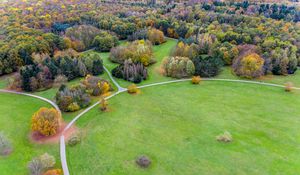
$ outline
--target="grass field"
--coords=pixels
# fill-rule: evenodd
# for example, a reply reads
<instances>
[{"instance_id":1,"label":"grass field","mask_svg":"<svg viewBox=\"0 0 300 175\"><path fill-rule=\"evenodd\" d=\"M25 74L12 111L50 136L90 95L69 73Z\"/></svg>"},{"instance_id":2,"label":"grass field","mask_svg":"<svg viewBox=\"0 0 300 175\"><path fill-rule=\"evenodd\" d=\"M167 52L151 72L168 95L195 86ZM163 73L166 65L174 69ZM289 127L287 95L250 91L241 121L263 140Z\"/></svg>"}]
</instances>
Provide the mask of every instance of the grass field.
<instances>
[{"instance_id":1,"label":"grass field","mask_svg":"<svg viewBox=\"0 0 300 175\"><path fill-rule=\"evenodd\" d=\"M153 87L143 89L141 94L133 96L125 93L113 98L109 102L111 112L103 113L96 107L80 119L77 124L86 135L81 144L74 147L67 147L67 154L71 174L87 175L92 174L212 174L300 174L300 150L299 146L300 142L299 126L300 122L298 107L300 103L300 92L286 93L283 89L256 85L219 82L202 82L200 86L191 85L189 82ZM146 170L137 167L134 162L136 157L144 154L149 156L152 161L151 167ZM218 143L214 137L228 130L233 136L234 141L230 144Z\"/></svg>"},{"instance_id":2,"label":"grass field","mask_svg":"<svg viewBox=\"0 0 300 175\"><path fill-rule=\"evenodd\" d=\"M55 156L57 162L57 166L60 167L59 150L59 144L49 145L41 145L32 143L29 139L31 116L41 107L50 107L50 105L40 100L31 97L27 97L19 95L6 94L0 93L0 129L9 139L12 143L13 148L13 152L9 156L5 157L0 156L0 175L22 175L29 174L27 167L28 162L34 157L38 156L46 152L50 154Z\"/></svg>"}]
</instances>

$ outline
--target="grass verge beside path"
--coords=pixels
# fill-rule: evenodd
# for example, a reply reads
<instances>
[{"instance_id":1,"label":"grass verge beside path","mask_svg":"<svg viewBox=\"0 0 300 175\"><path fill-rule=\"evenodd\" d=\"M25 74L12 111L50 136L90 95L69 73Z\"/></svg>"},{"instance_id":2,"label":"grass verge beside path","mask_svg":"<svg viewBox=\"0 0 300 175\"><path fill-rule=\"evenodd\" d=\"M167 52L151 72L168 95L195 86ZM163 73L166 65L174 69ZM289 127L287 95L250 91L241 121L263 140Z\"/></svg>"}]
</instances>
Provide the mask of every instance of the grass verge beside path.
<instances>
[{"instance_id":1,"label":"grass verge beside path","mask_svg":"<svg viewBox=\"0 0 300 175\"><path fill-rule=\"evenodd\" d=\"M33 98L20 95L0 93L0 131L3 131L12 143L13 148L13 152L9 156L5 157L0 157L0 175L19 175L28 174L27 164L32 158L40 155L46 152L50 154L55 156L57 162L56 166L60 167L59 150L58 144L42 145L32 143L29 139L30 128L31 118L34 112L35 112L41 107L51 107L49 104L38 99Z\"/></svg>"}]
</instances>

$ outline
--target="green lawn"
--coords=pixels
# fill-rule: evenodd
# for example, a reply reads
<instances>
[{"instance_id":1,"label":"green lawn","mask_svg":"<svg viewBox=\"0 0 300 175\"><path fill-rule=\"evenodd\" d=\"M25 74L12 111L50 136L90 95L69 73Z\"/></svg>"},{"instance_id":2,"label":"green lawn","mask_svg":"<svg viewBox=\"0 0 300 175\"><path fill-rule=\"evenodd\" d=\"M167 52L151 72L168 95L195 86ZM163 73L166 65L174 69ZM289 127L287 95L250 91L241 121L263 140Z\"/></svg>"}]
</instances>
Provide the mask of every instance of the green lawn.
<instances>
[{"instance_id":1,"label":"green lawn","mask_svg":"<svg viewBox=\"0 0 300 175\"><path fill-rule=\"evenodd\" d=\"M31 116L41 107L50 107L50 105L40 100L31 97L27 97L19 95L6 94L0 93L0 131L4 132L7 137L11 140L13 147L13 152L9 156L5 157L0 156L0 175L24 175L29 174L27 167L28 162L34 157L38 156L46 152L50 154L55 156L57 163L57 167L60 167L59 148L58 144L41 145L30 142L29 137L30 130Z\"/></svg>"},{"instance_id":2,"label":"green lawn","mask_svg":"<svg viewBox=\"0 0 300 175\"><path fill-rule=\"evenodd\" d=\"M86 175L95 174L154 174L158 175L173 174L280 174L290 175L300 174L300 135L299 131L300 113L298 109L300 102L300 92L286 93L283 89L249 84L241 84L226 82L203 82L198 86L186 82L146 88L138 95L131 95L124 93L109 100L110 112L102 113L96 107L80 119L77 124L86 135L81 144L74 147L67 147L67 154L70 172L74 174ZM143 154L148 155L153 162L149 169L142 169L136 166L134 161L136 157ZM233 136L234 141L230 144L218 143L214 138L225 131L229 131Z\"/></svg>"}]
</instances>

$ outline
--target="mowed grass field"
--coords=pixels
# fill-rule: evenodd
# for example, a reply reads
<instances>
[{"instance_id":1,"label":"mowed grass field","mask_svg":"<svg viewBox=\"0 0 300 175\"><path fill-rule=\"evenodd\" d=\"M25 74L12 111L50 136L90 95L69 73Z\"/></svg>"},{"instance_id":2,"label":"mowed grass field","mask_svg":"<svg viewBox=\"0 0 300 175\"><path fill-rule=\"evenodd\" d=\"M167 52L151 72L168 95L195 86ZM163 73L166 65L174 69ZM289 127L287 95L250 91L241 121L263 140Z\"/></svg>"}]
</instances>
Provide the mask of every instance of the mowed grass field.
<instances>
[{"instance_id":1,"label":"mowed grass field","mask_svg":"<svg viewBox=\"0 0 300 175\"><path fill-rule=\"evenodd\" d=\"M52 107L48 104L38 99L33 98L20 95L8 94L0 93L0 131L4 133L12 143L13 151L10 155L5 157L0 156L0 175L26 175L30 173L27 168L28 162L32 160L32 158L43 154L47 152L52 155L55 156L57 164L56 163L57 167L60 167L59 148L59 144L53 144L43 145L32 143L29 138L31 118L34 112L35 112L41 107Z\"/></svg>"},{"instance_id":2,"label":"mowed grass field","mask_svg":"<svg viewBox=\"0 0 300 175\"><path fill-rule=\"evenodd\" d=\"M291 175L300 174L300 135L299 131L300 121L300 112L299 108L300 102L300 92L287 93L281 88L225 82L203 82L199 85L193 85L189 82L184 82L146 88L138 95L121 94L109 100L109 112L104 113L95 108L81 118L76 123L85 136L80 144L74 147L67 147L67 154L70 173L75 175L106 174L127 174L135 175L153 174L160 175L171 174L186 175L201 174L223 174L227 175L238 174L280 174ZM141 155L148 155L152 162L150 168L146 169L139 168L135 163L135 159ZM225 131L229 131L233 137L233 143L218 143L215 137Z\"/></svg>"}]
</instances>

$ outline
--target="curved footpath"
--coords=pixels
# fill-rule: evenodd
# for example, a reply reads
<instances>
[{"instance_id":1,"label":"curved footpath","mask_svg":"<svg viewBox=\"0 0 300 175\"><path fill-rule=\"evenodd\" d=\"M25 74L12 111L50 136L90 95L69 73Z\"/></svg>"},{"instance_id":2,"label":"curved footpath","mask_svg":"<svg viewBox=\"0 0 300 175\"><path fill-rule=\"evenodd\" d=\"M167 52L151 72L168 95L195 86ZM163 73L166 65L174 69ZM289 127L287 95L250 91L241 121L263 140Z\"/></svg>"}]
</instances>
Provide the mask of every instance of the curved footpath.
<instances>
[{"instance_id":1,"label":"curved footpath","mask_svg":"<svg viewBox=\"0 0 300 175\"><path fill-rule=\"evenodd\" d=\"M38 99L42 100L48 103L54 107L55 109L61 113L61 112L58 106L52 101L46 98L39 96L27 93L12 91L10 90L0 89L0 92L4 93L8 93L20 95L28 96Z\"/></svg>"},{"instance_id":2,"label":"curved footpath","mask_svg":"<svg viewBox=\"0 0 300 175\"><path fill-rule=\"evenodd\" d=\"M91 106L87 108L75 117L64 129L60 137L60 154L62 167L64 174L65 175L69 175L69 172L66 157L66 149L64 133L81 117L90 110L99 104L99 102L96 102ZM276 84L261 82L244 80L222 79L204 78L201 80L206 81L216 81L233 82L240 83L253 84L283 88L286 86L282 85ZM27 93L12 91L10 90L0 89L0 93L8 93L20 95L28 96L45 101L46 102L53 106L57 111L61 112L58 106L52 101L43 97ZM117 92L105 98L107 100L123 92L127 91L127 88L124 88L120 86L117 82L112 76L109 71L106 67L104 67L105 71L106 71L110 78L117 88L118 90ZM162 85L181 82L191 81L191 79L181 79L177 80L170 80L170 81L154 83L146 85L139 86L138 88L143 88ZM300 90L300 88L298 87L292 87L292 89L299 90Z\"/></svg>"}]
</instances>

